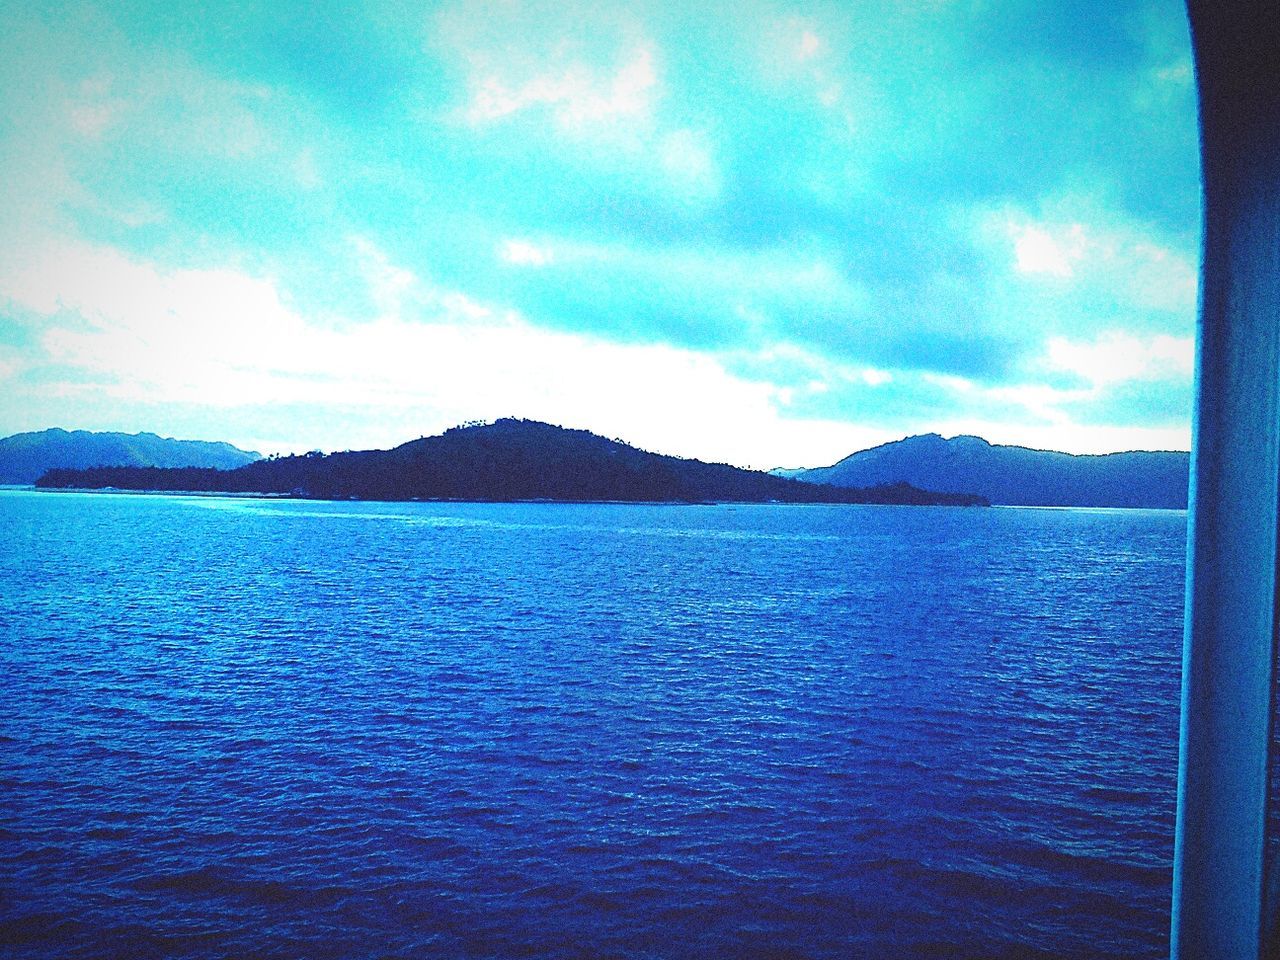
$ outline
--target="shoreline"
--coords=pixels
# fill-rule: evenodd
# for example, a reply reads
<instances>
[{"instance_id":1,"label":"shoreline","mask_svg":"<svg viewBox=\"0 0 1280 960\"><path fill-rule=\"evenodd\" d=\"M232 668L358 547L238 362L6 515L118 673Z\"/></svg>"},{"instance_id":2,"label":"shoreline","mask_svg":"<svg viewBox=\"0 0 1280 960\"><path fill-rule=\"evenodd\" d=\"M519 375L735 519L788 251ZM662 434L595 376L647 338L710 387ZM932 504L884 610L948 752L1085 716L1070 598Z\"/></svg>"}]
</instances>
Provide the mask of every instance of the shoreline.
<instances>
[{"instance_id":1,"label":"shoreline","mask_svg":"<svg viewBox=\"0 0 1280 960\"><path fill-rule=\"evenodd\" d=\"M527 504L677 506L789 506L798 507L821 506L919 507L940 507L966 509L976 505L944 504L919 504L819 502L754 501L614 500L568 500L546 499L484 500L453 498L421 498L402 500L378 500L354 498L336 499L297 496L290 494L263 492L219 492L215 491L105 488L40 487L33 484L0 484L0 491L20 491L57 494L64 493L100 494L283 501L294 501L307 503L442 504ZM1078 510L1112 511L1117 510L1185 512L1187 508L1114 505L1016 504L992 503L985 506L994 509Z\"/></svg>"},{"instance_id":2,"label":"shoreline","mask_svg":"<svg viewBox=\"0 0 1280 960\"><path fill-rule=\"evenodd\" d=\"M923 504L831 501L681 500L651 500L561 499L540 498L495 500L454 498L416 498L397 500L383 500L356 498L319 498L267 492L229 492L186 490L56 487L41 487L33 485L13 485L9 489L55 494L66 493L178 497L286 501L335 504L345 503L376 504L531 504L669 506L782 506L805 507L813 506L926 507L939 507L965 509L992 505L974 504Z\"/></svg>"}]
</instances>

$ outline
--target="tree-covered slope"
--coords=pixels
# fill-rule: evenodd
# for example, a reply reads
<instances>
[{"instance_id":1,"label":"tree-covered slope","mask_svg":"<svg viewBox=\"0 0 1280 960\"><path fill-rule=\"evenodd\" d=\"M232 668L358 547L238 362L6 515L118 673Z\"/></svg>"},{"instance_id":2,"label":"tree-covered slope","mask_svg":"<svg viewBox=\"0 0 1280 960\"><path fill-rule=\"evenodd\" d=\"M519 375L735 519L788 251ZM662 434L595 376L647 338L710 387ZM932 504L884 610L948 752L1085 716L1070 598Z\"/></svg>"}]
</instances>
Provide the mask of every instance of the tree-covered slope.
<instances>
[{"instance_id":1,"label":"tree-covered slope","mask_svg":"<svg viewBox=\"0 0 1280 960\"><path fill-rule=\"evenodd\" d=\"M950 439L928 433L857 452L829 467L774 472L809 482L855 487L902 482L941 492L963 491L979 494L998 504L1029 505L1186 508L1188 495L1189 453L1172 451L1142 451L1094 455L1075 455L1016 446L993 445L975 436L960 436Z\"/></svg>"},{"instance_id":2,"label":"tree-covered slope","mask_svg":"<svg viewBox=\"0 0 1280 960\"><path fill-rule=\"evenodd\" d=\"M111 432L70 431L55 428L36 432L19 433L0 440L0 484L31 484L48 470L56 468L83 468L103 466L205 467L223 469L234 469L259 458L259 453L241 450L227 443L179 440L160 437L152 433L127 434Z\"/></svg>"},{"instance_id":3,"label":"tree-covered slope","mask_svg":"<svg viewBox=\"0 0 1280 960\"><path fill-rule=\"evenodd\" d=\"M116 488L288 494L326 499L406 500L411 499L508 500L812 502L922 503L974 504L982 499L963 495L935 495L903 484L860 490L809 484L730 466L654 454L580 430L572 430L532 421L505 419L492 424L454 428L441 435L412 441L390 450L318 454L261 460L231 471L134 469L52 470L38 481L41 487Z\"/></svg>"}]
</instances>

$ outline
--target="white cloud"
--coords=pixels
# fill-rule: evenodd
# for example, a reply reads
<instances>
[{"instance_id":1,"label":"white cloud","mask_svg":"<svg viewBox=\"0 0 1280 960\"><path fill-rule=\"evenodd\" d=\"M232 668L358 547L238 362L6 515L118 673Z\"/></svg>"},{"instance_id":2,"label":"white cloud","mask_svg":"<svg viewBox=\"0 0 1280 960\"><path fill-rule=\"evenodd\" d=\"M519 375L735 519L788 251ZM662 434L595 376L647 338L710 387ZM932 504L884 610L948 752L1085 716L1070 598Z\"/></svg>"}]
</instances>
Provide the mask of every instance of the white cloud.
<instances>
[{"instance_id":1,"label":"white cloud","mask_svg":"<svg viewBox=\"0 0 1280 960\"><path fill-rule=\"evenodd\" d=\"M670 178L672 190L681 198L690 202L712 200L721 193L721 175L713 153L712 145L706 135L698 131L687 129L678 129L664 136L658 145L658 157L660 165Z\"/></svg>"},{"instance_id":2,"label":"white cloud","mask_svg":"<svg viewBox=\"0 0 1280 960\"><path fill-rule=\"evenodd\" d=\"M399 313L406 297L413 288L420 285L420 281L411 271L393 264L385 252L367 237L354 236L350 241L356 253L358 267L369 289L371 298L381 313L385 315L394 315Z\"/></svg>"},{"instance_id":3,"label":"white cloud","mask_svg":"<svg viewBox=\"0 0 1280 960\"><path fill-rule=\"evenodd\" d=\"M811 29L804 29L801 33L796 57L801 60L807 60L818 54L822 50L824 45L822 39Z\"/></svg>"},{"instance_id":4,"label":"white cloud","mask_svg":"<svg viewBox=\"0 0 1280 960\"><path fill-rule=\"evenodd\" d=\"M1076 341L1061 337L1050 338L1044 362L1049 369L1073 373L1096 386L1104 386L1135 380L1191 379L1194 362L1194 340L1190 337L1175 337L1163 334L1143 338L1124 331L1109 331L1090 341Z\"/></svg>"},{"instance_id":5,"label":"white cloud","mask_svg":"<svg viewBox=\"0 0 1280 960\"><path fill-rule=\"evenodd\" d=\"M1056 428L1070 423L1071 419L1063 405L1092 397L1092 391L1084 389L1066 390L1042 384L1029 383L988 386L963 377L925 373L920 378L925 382L952 394L954 398L953 407L957 409L997 406L1010 410L1010 420L1016 423L1020 418L1033 417L1043 435L1046 423Z\"/></svg>"},{"instance_id":6,"label":"white cloud","mask_svg":"<svg viewBox=\"0 0 1280 960\"><path fill-rule=\"evenodd\" d=\"M74 104L69 107L69 117L72 128L85 137L97 138L113 123L119 111L118 106L107 104Z\"/></svg>"},{"instance_id":7,"label":"white cloud","mask_svg":"<svg viewBox=\"0 0 1280 960\"><path fill-rule=\"evenodd\" d=\"M1085 390L1066 390L1046 385L1033 384L1016 384L982 389L982 399L1009 408L1020 408L1043 423L1052 425L1056 429L1070 425L1072 419L1064 405L1091 398L1092 392Z\"/></svg>"},{"instance_id":8,"label":"white cloud","mask_svg":"<svg viewBox=\"0 0 1280 960\"><path fill-rule=\"evenodd\" d=\"M503 261L516 265L538 267L547 265L553 261L553 253L550 248L536 245L528 241L514 238L507 238L499 246L497 254Z\"/></svg>"},{"instance_id":9,"label":"white cloud","mask_svg":"<svg viewBox=\"0 0 1280 960\"><path fill-rule=\"evenodd\" d=\"M1053 232L1048 228L1039 225L1010 223L1009 229L1014 241L1015 262L1018 272L1026 274L1047 274L1062 278L1070 278L1074 272L1073 264L1083 258L1085 253L1085 238L1083 228L1078 224Z\"/></svg>"},{"instance_id":10,"label":"white cloud","mask_svg":"<svg viewBox=\"0 0 1280 960\"><path fill-rule=\"evenodd\" d=\"M840 18L829 18L825 23L808 18L788 15L769 20L760 25L750 21L758 48L759 66L762 78L768 83L783 89L802 91L840 120L848 133L858 127L854 114L845 103L847 86L854 81L840 55L846 46L846 38L842 35L848 27Z\"/></svg>"},{"instance_id":11,"label":"white cloud","mask_svg":"<svg viewBox=\"0 0 1280 960\"><path fill-rule=\"evenodd\" d=\"M1199 276L1194 256L1183 252L1147 224L1137 222L1085 195L1045 199L1039 217L1010 207L972 211L973 242L986 250L994 267L1027 277L1071 282L1050 284L1045 291L1057 298L1076 296L1081 300L1056 299L1059 308L1071 302L1074 308L1092 302L1091 313L1107 305L1114 312L1165 314L1164 325L1179 317L1189 328L1193 320ZM1098 321L1097 316L1080 316L1081 322ZM1021 295L1034 297L1036 290L1027 288Z\"/></svg>"},{"instance_id":12,"label":"white cloud","mask_svg":"<svg viewBox=\"0 0 1280 960\"><path fill-rule=\"evenodd\" d=\"M62 107L63 117L53 118L81 137L94 140L110 129L135 147L183 148L199 155L239 160L281 150L280 121L290 117L297 105L284 103L276 90L265 84L240 82L199 68L177 53L150 57L121 67L118 75L93 75L67 92Z\"/></svg>"},{"instance_id":13,"label":"white cloud","mask_svg":"<svg viewBox=\"0 0 1280 960\"><path fill-rule=\"evenodd\" d=\"M467 91L467 100L460 113L471 125L489 125L528 111L542 111L563 129L608 127L618 120L635 120L647 117L660 93L659 52L640 13L624 5L568 5L535 0L504 0L482 11L467 0L446 0L431 17L427 53L437 56L457 72Z\"/></svg>"},{"instance_id":14,"label":"white cloud","mask_svg":"<svg viewBox=\"0 0 1280 960\"><path fill-rule=\"evenodd\" d=\"M841 100L843 93L842 87L839 83L833 82L823 86L818 90L817 97L819 103L823 106L829 108L834 107Z\"/></svg>"},{"instance_id":15,"label":"white cloud","mask_svg":"<svg viewBox=\"0 0 1280 960\"><path fill-rule=\"evenodd\" d=\"M782 245L751 250L724 250L693 243L656 248L582 243L567 241L556 243L557 262L571 269L610 277L613 283L676 285L734 305L733 310L746 326L764 328L771 324L769 309L778 305L820 311L838 311L851 315L864 313L870 304L869 293L846 275L831 251Z\"/></svg>"},{"instance_id":16,"label":"white cloud","mask_svg":"<svg viewBox=\"0 0 1280 960\"><path fill-rule=\"evenodd\" d=\"M951 394L949 406L958 413L935 421L927 428L946 435L975 434L993 442L1078 453L1097 453L1144 449L1190 449L1190 421L1172 426L1146 427L1120 423L1078 423L1077 410L1105 397L1109 388L1133 379L1176 379L1190 376L1192 341L1160 334L1146 339L1124 333L1110 333L1093 342L1072 342L1060 339L1051 340L1041 364L1046 368L1077 373L1086 383L1079 387L1063 388L1035 382L990 386L965 378L924 373L920 379Z\"/></svg>"},{"instance_id":17,"label":"white cloud","mask_svg":"<svg viewBox=\"0 0 1280 960\"><path fill-rule=\"evenodd\" d=\"M1158 80L1178 86L1188 86L1194 81L1194 71L1190 59L1183 59L1156 70L1155 75Z\"/></svg>"},{"instance_id":18,"label":"white cloud","mask_svg":"<svg viewBox=\"0 0 1280 960\"><path fill-rule=\"evenodd\" d=\"M1136 304L1147 308L1181 314L1190 321L1194 318L1198 289L1198 270L1193 259L1151 241L1134 237L1126 243L1114 244L1108 251L1108 268L1123 285Z\"/></svg>"},{"instance_id":19,"label":"white cloud","mask_svg":"<svg viewBox=\"0 0 1280 960\"><path fill-rule=\"evenodd\" d=\"M467 119L475 124L497 121L534 107L548 107L559 124L568 127L577 127L621 117L643 115L649 111L657 80L651 49L642 46L612 72L603 72L584 62L573 62L561 68L517 78L498 73L491 73L473 78L474 91L466 112Z\"/></svg>"},{"instance_id":20,"label":"white cloud","mask_svg":"<svg viewBox=\"0 0 1280 960\"><path fill-rule=\"evenodd\" d=\"M949 391L962 394L973 394L980 389L976 382L967 378L955 375L936 373L928 371L921 373L922 381Z\"/></svg>"},{"instance_id":21,"label":"white cloud","mask_svg":"<svg viewBox=\"0 0 1280 960\"><path fill-rule=\"evenodd\" d=\"M321 174L314 150L310 148L305 148L297 154L292 165L292 171L297 184L307 190L314 190L324 185L324 179Z\"/></svg>"},{"instance_id":22,"label":"white cloud","mask_svg":"<svg viewBox=\"0 0 1280 960\"><path fill-rule=\"evenodd\" d=\"M782 388L732 375L712 356L666 346L625 346L587 336L541 330L512 314L454 312L453 306L477 306L461 294L425 301L435 315L409 318L390 309L371 323L315 324L291 308L271 279L228 269L166 270L105 247L80 242L51 245L21 267L0 274L0 294L18 309L40 316L42 356L30 360L69 371L46 392L76 395L100 405L196 405L223 411L231 438L240 412L283 406L313 408L319 421L364 423L339 436L304 432L295 422L280 422L276 439L254 434L256 444L272 449L384 445L471 419L516 415L587 428L660 451L762 467L837 459L860 443L884 440L884 433L838 422L785 420L778 412ZM370 241L355 240L367 281L382 286L380 295L390 308L409 282Z\"/></svg>"}]
</instances>

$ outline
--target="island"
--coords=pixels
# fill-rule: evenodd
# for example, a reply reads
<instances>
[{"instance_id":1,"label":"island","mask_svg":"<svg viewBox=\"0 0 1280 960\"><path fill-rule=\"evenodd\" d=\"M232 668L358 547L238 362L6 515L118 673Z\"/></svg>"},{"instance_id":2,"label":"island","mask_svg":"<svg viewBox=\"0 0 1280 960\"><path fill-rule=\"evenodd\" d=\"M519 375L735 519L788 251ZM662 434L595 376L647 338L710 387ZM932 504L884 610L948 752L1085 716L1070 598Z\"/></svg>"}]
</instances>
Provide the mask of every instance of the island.
<instances>
[{"instance_id":1,"label":"island","mask_svg":"<svg viewBox=\"0 0 1280 960\"><path fill-rule=\"evenodd\" d=\"M910 437L854 453L828 467L771 471L776 475L817 483L858 488L903 482L937 492L973 492L999 505L1187 509L1191 455L1184 451L1130 451L1101 454L1071 454L1010 445L993 444L980 437L962 435L947 439L935 433Z\"/></svg>"},{"instance_id":2,"label":"island","mask_svg":"<svg viewBox=\"0 0 1280 960\"><path fill-rule=\"evenodd\" d=\"M651 453L621 441L536 421L509 418L490 423L467 424L390 449L308 454L266 458L232 469L117 466L48 470L35 483L41 489L104 489L270 495L332 500L347 499L389 501L428 500L483 501L830 503L970 506L989 505L985 497L963 493L934 493L903 483L854 488L815 484L723 464Z\"/></svg>"}]
</instances>

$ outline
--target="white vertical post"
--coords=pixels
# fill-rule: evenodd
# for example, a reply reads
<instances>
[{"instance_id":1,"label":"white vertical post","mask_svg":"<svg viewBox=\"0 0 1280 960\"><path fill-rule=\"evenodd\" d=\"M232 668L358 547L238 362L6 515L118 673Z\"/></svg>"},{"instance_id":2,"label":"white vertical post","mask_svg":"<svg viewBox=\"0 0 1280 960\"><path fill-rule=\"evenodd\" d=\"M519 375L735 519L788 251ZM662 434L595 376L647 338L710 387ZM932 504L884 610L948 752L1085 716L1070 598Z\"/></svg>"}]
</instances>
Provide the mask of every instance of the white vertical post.
<instances>
[{"instance_id":1,"label":"white vertical post","mask_svg":"<svg viewBox=\"0 0 1280 960\"><path fill-rule=\"evenodd\" d=\"M1177 823L1173 893L1172 954L1175 960L1252 960L1266 954L1267 922L1263 915L1264 834L1267 810L1268 754L1277 626L1277 516L1280 503L1280 0L1188 0L1200 96L1204 230L1191 498Z\"/></svg>"}]
</instances>

